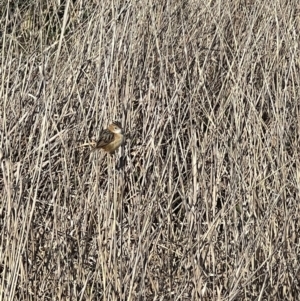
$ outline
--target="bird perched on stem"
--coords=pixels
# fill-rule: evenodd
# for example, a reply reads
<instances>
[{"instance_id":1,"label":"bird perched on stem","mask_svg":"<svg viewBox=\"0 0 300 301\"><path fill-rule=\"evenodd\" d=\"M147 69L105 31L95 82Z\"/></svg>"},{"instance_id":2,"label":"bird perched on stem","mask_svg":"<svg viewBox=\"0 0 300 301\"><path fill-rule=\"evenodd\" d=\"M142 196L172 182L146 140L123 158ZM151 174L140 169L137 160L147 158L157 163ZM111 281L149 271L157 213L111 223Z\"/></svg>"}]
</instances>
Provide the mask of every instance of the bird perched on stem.
<instances>
[{"instance_id":1,"label":"bird perched on stem","mask_svg":"<svg viewBox=\"0 0 300 301\"><path fill-rule=\"evenodd\" d=\"M107 129L103 130L100 135L99 138L98 142L96 142L95 149L102 149L111 154L112 154L120 147L123 142L124 139L123 130L120 122L116 121L109 125Z\"/></svg>"}]
</instances>

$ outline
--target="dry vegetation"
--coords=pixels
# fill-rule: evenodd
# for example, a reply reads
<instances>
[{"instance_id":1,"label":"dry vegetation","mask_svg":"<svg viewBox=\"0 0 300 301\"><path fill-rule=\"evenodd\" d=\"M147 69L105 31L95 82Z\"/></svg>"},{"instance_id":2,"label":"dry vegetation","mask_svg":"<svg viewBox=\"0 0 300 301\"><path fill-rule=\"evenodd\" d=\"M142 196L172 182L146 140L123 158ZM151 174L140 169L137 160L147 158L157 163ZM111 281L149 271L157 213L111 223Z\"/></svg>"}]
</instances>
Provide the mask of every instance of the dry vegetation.
<instances>
[{"instance_id":1,"label":"dry vegetation","mask_svg":"<svg viewBox=\"0 0 300 301\"><path fill-rule=\"evenodd\" d=\"M299 221L300 217L299 104L299 62L300 5L296 0L255 1L251 0L179 1L61 1L21 1L2 1L1 8L1 121L0 216L0 300L296 300L300 289L299 262L300 258ZM127 133L126 144L117 156L108 156L79 146L86 143L113 119L121 121Z\"/></svg>"}]
</instances>

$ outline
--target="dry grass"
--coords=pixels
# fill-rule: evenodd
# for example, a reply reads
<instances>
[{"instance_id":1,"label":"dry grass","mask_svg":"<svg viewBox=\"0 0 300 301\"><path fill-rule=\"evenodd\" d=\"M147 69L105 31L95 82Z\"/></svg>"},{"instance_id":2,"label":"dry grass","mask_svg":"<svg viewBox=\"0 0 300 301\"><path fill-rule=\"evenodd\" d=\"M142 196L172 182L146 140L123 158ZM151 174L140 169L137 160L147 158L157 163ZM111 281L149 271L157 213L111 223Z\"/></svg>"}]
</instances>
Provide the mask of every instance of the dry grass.
<instances>
[{"instance_id":1,"label":"dry grass","mask_svg":"<svg viewBox=\"0 0 300 301\"><path fill-rule=\"evenodd\" d=\"M1 95L0 248L0 300L276 300L295 300L299 293L300 215L299 106L299 58L300 7L297 0L254 1L194 1L67 1L58 8L58 1L44 1L7 1L1 8ZM112 120L121 121L127 133L127 142L118 156L112 157L78 146L87 142Z\"/></svg>"}]
</instances>

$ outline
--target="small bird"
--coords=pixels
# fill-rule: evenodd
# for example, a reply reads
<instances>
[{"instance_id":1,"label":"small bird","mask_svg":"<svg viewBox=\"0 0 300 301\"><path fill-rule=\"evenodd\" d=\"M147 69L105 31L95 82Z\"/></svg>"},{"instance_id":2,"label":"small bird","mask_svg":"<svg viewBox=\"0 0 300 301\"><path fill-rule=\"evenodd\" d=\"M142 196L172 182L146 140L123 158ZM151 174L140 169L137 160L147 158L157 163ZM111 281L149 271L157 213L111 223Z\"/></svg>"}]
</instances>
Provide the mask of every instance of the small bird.
<instances>
[{"instance_id":1,"label":"small bird","mask_svg":"<svg viewBox=\"0 0 300 301\"><path fill-rule=\"evenodd\" d=\"M100 148L111 154L112 154L120 147L123 142L124 139L123 130L120 122L116 121L109 125L107 129L103 130L100 135L99 138L98 142L96 142L95 149L99 149Z\"/></svg>"}]
</instances>

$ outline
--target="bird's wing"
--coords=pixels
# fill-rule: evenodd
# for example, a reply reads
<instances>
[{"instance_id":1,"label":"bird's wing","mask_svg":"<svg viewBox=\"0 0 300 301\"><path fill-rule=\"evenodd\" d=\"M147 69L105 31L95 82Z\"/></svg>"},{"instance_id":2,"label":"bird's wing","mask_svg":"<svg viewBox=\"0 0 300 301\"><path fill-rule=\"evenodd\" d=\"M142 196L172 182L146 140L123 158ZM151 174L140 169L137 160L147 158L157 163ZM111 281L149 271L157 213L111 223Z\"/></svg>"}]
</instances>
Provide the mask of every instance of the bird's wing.
<instances>
[{"instance_id":1,"label":"bird's wing","mask_svg":"<svg viewBox=\"0 0 300 301\"><path fill-rule=\"evenodd\" d=\"M97 143L96 148L100 148L105 146L112 142L114 139L114 134L110 131L107 129L105 130L103 130L100 135L99 139Z\"/></svg>"}]
</instances>

